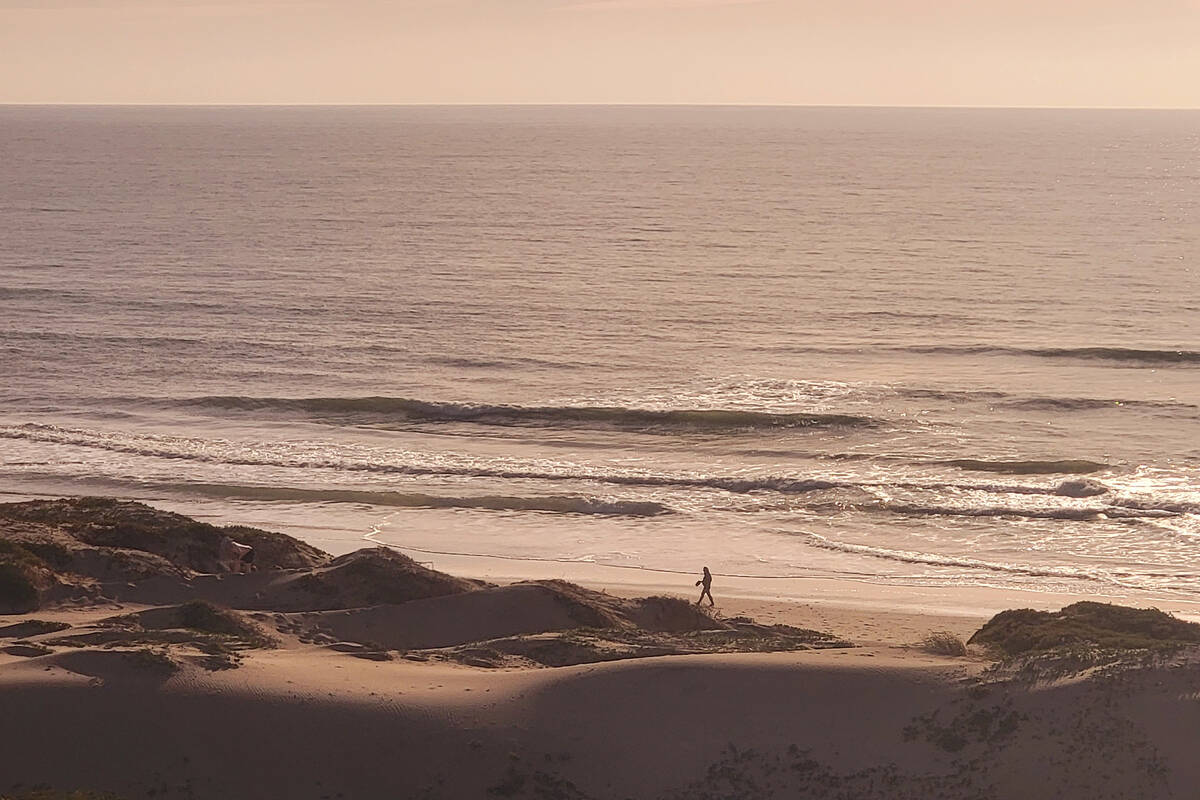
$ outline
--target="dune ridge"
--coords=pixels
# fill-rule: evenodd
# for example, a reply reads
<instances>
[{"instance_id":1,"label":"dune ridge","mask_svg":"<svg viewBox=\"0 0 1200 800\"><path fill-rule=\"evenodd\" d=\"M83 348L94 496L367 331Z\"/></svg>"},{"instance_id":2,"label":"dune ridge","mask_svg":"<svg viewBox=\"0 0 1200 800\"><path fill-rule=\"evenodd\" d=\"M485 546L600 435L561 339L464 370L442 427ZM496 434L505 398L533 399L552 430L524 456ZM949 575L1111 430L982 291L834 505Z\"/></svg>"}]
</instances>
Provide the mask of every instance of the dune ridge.
<instances>
[{"instance_id":1,"label":"dune ridge","mask_svg":"<svg viewBox=\"0 0 1200 800\"><path fill-rule=\"evenodd\" d=\"M776 602L757 603L767 620L755 623L732 601L715 613L677 596L626 597L554 579L497 585L447 575L386 548L368 548L336 558L277 534L240 528L263 548L263 569L245 575L207 571L213 539L231 532L132 503L85 498L0 506L0 566L29 579L35 607L0 618L0 798L22 800L184 798L499 797L545 800L836 798L923 800L927 798L1188 798L1200 778L1193 752L1200 723L1200 627L1158 611L1081 602L1055 613L1023 609L996 614L961 649L922 646L915 632L934 621L916 613L878 642L854 642L821 629L831 618L880 625L878 614ZM939 641L961 644L956 633L941 631Z\"/></svg>"}]
</instances>

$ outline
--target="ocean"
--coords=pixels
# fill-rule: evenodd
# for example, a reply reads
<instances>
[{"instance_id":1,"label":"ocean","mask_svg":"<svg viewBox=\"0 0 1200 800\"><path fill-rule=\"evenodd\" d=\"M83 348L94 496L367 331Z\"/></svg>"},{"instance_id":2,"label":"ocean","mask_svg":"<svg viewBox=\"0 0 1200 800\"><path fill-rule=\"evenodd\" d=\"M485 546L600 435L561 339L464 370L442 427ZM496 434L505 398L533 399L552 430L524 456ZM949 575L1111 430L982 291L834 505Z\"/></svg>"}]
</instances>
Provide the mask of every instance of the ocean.
<instances>
[{"instance_id":1,"label":"ocean","mask_svg":"<svg viewBox=\"0 0 1200 800\"><path fill-rule=\"evenodd\" d=\"M781 591L814 575L918 586L983 586L1156 599L1200 596L1200 112L682 107L8 107L0 107L0 488L7 499L91 493L137 499L209 520L285 530L336 554L380 542L436 564L440 554L622 569L777 578Z\"/></svg>"}]
</instances>

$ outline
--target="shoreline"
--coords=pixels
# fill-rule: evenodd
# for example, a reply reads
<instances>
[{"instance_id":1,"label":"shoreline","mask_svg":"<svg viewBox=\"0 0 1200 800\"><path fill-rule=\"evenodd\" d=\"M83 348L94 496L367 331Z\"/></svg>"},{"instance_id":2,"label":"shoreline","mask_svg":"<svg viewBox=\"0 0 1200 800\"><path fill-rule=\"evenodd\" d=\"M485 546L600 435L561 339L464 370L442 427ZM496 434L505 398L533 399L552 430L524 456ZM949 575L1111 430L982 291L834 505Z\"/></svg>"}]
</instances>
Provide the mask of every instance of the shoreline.
<instances>
[{"instance_id":1,"label":"shoreline","mask_svg":"<svg viewBox=\"0 0 1200 800\"><path fill-rule=\"evenodd\" d=\"M1200 623L1200 594L1192 598L1143 589L1124 591L1096 582L1093 591L1047 590L1030 587L971 584L949 585L933 577L924 582L919 578L904 579L882 574L839 573L815 568L812 573L780 577L731 577L723 575L714 555L715 595L738 601L778 601L791 604L818 605L838 610L930 616L937 619L952 620L967 617L981 622L1002 610L1020 608L1051 610L1082 600L1157 608ZM341 535L330 538L318 535L321 529L310 529L282 523L272 526L337 557L365 547L385 547L435 569L460 577L507 583L529 580L559 579L619 595L662 594L688 598L702 562L697 561L694 573L630 565L613 565L580 560L440 552L378 540L378 530L364 532L336 528ZM174 498L121 497L130 502L141 502L217 525L261 525L261 514L213 513L203 505ZM4 496L5 503L58 498L65 494L20 492Z\"/></svg>"},{"instance_id":2,"label":"shoreline","mask_svg":"<svg viewBox=\"0 0 1200 800\"><path fill-rule=\"evenodd\" d=\"M1132 594L1058 592L979 586L947 586L900 584L859 578L815 576L778 579L725 577L715 570L713 588L719 608L777 604L784 608L807 606L852 617L858 614L876 614L919 618L924 617L949 624L965 620L983 622L1000 611L1017 608L1053 610L1081 600L1158 608L1182 618L1200 622L1200 597L1195 600L1157 598L1152 600ZM528 580L560 579L621 596L660 594L689 598L699 593L690 585L700 576L679 575L679 582L668 580L671 576L658 571L581 562L550 562L470 556L433 555L395 545L382 545L409 556L429 567L463 577L506 583Z\"/></svg>"}]
</instances>

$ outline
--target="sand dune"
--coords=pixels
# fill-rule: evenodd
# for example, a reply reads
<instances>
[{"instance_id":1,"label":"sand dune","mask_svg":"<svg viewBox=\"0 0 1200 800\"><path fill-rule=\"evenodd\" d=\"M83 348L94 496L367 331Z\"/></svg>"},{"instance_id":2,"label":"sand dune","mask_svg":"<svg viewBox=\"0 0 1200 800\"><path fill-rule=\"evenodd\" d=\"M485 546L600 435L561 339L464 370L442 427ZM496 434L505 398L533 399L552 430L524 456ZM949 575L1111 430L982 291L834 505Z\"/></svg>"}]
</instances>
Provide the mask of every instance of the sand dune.
<instances>
[{"instance_id":1,"label":"sand dune","mask_svg":"<svg viewBox=\"0 0 1200 800\"><path fill-rule=\"evenodd\" d=\"M943 657L909 646L843 643L838 629L873 636L882 625L901 643L943 626L941 618L757 600L711 615L676 597L624 597L552 579L496 586L457 579L377 549L244 575L202 574L180 543L150 539L165 567L138 581L99 580L118 553L78 536L80 522L32 522L0 513L0 541L29 543L2 556L46 580L37 611L7 616L0 627L0 795L20 797L36 786L111 792L122 798L475 798L888 798L1191 798L1200 779L1194 748L1200 741L1200 628L1154 612L1083 603L1057 613L1007 612L990 621L967 657ZM38 542L56 541L69 551L57 566L37 554ZM104 505L109 536L120 536L119 509ZM180 537L196 533L184 521L166 519ZM733 614L749 608L762 623Z\"/></svg>"},{"instance_id":2,"label":"sand dune","mask_svg":"<svg viewBox=\"0 0 1200 800\"><path fill-rule=\"evenodd\" d=\"M371 663L327 651L303 649L262 653L240 669L213 673L191 667L167 678L110 652L79 652L1 663L7 730L21 730L0 753L0 771L11 783L49 781L59 786L101 788L135 797L239 797L553 797L557 798L792 797L928 798L933 797L1189 797L1199 775L1191 751L1200 715L1193 697L1200 687L1194 662L1037 684L978 681L980 665L885 649L729 656L688 656L548 670L494 671L404 662Z\"/></svg>"}]
</instances>

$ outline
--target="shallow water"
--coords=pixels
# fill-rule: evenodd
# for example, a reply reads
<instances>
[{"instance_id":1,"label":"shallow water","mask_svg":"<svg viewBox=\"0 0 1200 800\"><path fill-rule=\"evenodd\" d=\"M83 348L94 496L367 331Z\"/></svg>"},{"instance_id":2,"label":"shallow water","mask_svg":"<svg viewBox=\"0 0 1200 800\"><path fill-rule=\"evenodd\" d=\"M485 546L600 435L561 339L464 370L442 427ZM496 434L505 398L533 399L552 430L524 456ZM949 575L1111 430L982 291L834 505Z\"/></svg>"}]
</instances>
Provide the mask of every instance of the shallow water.
<instances>
[{"instance_id":1,"label":"shallow water","mask_svg":"<svg viewBox=\"0 0 1200 800\"><path fill-rule=\"evenodd\" d=\"M452 552L676 570L764 576L852 575L882 582L969 585L1176 597L1200 592L1200 112L689 108L42 108L0 107L0 154L8 179L0 189L0 371L0 473L11 496L92 492L155 500L207 518L285 529L339 553L372 538L416 551Z\"/></svg>"}]
</instances>

